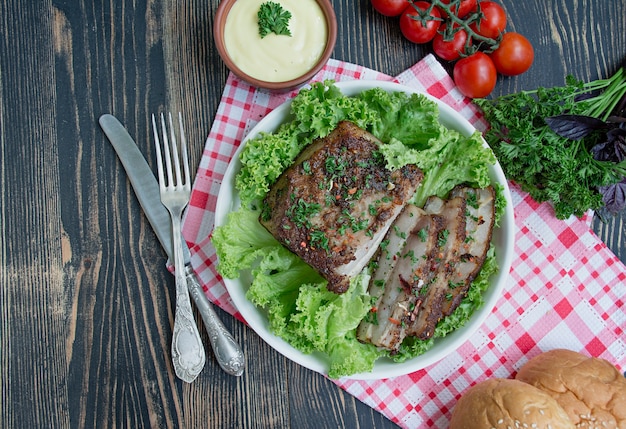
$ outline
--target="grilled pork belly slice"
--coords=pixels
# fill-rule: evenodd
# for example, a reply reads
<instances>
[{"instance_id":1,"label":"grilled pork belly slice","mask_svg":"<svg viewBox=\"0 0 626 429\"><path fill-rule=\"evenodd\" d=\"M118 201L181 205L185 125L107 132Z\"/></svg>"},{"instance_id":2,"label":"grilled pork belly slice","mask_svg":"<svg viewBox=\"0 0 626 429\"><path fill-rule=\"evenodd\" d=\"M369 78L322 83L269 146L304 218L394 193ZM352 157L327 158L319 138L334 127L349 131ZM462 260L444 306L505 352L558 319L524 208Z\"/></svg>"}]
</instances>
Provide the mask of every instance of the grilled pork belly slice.
<instances>
[{"instance_id":1,"label":"grilled pork belly slice","mask_svg":"<svg viewBox=\"0 0 626 429\"><path fill-rule=\"evenodd\" d=\"M344 293L349 286L350 278L362 271L377 250L386 233L406 203L414 194L423 177L422 172L413 164L394 171L386 170L384 158L378 150L380 143L374 136L350 122L343 121L326 137L315 141L305 148L290 167L280 176L265 198L260 222L281 243L315 269L328 281L328 289L337 293Z\"/></svg>"},{"instance_id":2,"label":"grilled pork belly slice","mask_svg":"<svg viewBox=\"0 0 626 429\"><path fill-rule=\"evenodd\" d=\"M449 279L454 271L455 265L458 260L459 250L465 238L466 208L465 198L459 197L454 197L446 201L436 197L429 197L423 209L429 214L443 217L443 229L439 232L437 237L438 253L434 262L431 267L431 278L418 292L421 299L421 304L415 321L407 326L407 335L425 339L432 337L437 323L442 318L442 309L445 303Z\"/></svg>"},{"instance_id":3,"label":"grilled pork belly slice","mask_svg":"<svg viewBox=\"0 0 626 429\"><path fill-rule=\"evenodd\" d=\"M377 256L377 267L370 282L369 293L377 299L372 311L361 323L357 331L359 340L396 352L407 335L424 339L432 337L437 323L443 317L452 313L460 304L470 285L482 267L490 244L495 215L495 192L493 188L475 189L459 186L451 192L448 200L430 196L422 210L409 205L398 218L390 230L384 242L389 244ZM399 239L403 231L408 231L406 240Z\"/></svg>"},{"instance_id":4,"label":"grilled pork belly slice","mask_svg":"<svg viewBox=\"0 0 626 429\"><path fill-rule=\"evenodd\" d=\"M408 205L402 212L387 235L376 259L375 267L370 284L369 292L377 301L369 315L360 324L357 330L357 336L360 341L367 342L392 350L397 350L406 336L406 326L414 321L421 304L418 292L422 286L428 282L433 273L432 267L438 252L437 239L444 223L441 217L428 215L425 211L413 205Z\"/></svg>"},{"instance_id":5,"label":"grilled pork belly slice","mask_svg":"<svg viewBox=\"0 0 626 429\"><path fill-rule=\"evenodd\" d=\"M456 186L451 193L451 196L460 196L465 198L467 209L465 239L459 253L459 259L454 272L448 283L448 291L446 295L446 301L443 306L443 316L450 315L460 304L467 292L472 282L480 271L485 260L491 242L495 218L495 190L492 186L482 189L476 189L465 186Z\"/></svg>"}]
</instances>

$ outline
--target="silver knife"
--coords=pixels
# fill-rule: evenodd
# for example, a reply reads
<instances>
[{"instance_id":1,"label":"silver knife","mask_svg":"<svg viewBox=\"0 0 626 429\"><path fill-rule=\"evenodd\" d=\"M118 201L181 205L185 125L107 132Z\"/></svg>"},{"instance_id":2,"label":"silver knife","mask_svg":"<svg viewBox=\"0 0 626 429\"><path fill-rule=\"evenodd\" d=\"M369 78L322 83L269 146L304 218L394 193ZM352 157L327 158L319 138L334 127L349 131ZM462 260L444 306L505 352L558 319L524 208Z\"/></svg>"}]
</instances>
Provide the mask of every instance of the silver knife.
<instances>
[{"instance_id":1,"label":"silver knife","mask_svg":"<svg viewBox=\"0 0 626 429\"><path fill-rule=\"evenodd\" d=\"M143 155L134 141L122 124L113 116L109 114L103 114L99 119L100 126L110 141L122 163L141 206L145 214L169 258L173 259L171 226L169 213L161 202L158 182ZM215 356L220 366L229 374L239 376L243 374L245 363L243 351L219 319L210 302L206 297L190 264L190 251L184 239L182 239L186 279L189 292L199 311L206 327Z\"/></svg>"}]
</instances>

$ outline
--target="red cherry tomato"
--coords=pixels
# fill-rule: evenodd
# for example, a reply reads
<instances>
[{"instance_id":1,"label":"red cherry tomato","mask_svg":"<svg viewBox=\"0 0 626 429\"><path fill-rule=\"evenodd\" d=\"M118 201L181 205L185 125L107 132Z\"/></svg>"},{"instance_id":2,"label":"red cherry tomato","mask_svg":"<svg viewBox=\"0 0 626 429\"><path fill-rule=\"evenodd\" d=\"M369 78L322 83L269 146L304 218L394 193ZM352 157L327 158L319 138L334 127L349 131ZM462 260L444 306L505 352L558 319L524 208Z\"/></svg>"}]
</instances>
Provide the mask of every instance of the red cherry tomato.
<instances>
[{"instance_id":1,"label":"red cherry tomato","mask_svg":"<svg viewBox=\"0 0 626 429\"><path fill-rule=\"evenodd\" d=\"M416 8L425 11L430 7L430 3L423 1L417 1L407 6L400 17L399 23L402 34L409 40L415 43L421 44L429 42L433 39L441 23L440 19L441 15L438 8L433 8L431 12L432 19L428 19L425 26L423 25L418 12Z\"/></svg>"},{"instance_id":2,"label":"red cherry tomato","mask_svg":"<svg viewBox=\"0 0 626 429\"><path fill-rule=\"evenodd\" d=\"M465 47L467 39L467 32L462 28L457 30L453 35L451 40L446 40L446 27L444 23L436 34L432 42L433 50L437 56L445 60L453 61L459 58L461 54L465 52Z\"/></svg>"},{"instance_id":3,"label":"red cherry tomato","mask_svg":"<svg viewBox=\"0 0 626 429\"><path fill-rule=\"evenodd\" d=\"M506 13L502 7L498 3L490 1L483 1L478 4L484 17L476 23L471 24L470 28L477 33L487 38L495 39L502 33L503 33L506 26L506 19L507 21Z\"/></svg>"},{"instance_id":4,"label":"red cherry tomato","mask_svg":"<svg viewBox=\"0 0 626 429\"><path fill-rule=\"evenodd\" d=\"M371 0L371 4L376 11L383 15L391 17L399 16L406 8L408 4L408 0Z\"/></svg>"},{"instance_id":5,"label":"red cherry tomato","mask_svg":"<svg viewBox=\"0 0 626 429\"><path fill-rule=\"evenodd\" d=\"M471 11L475 10L477 4L477 0L461 0L458 9L458 13L456 5L451 5L451 10L454 14L460 18L462 18L469 14ZM442 3L449 5L452 0L441 0Z\"/></svg>"},{"instance_id":6,"label":"red cherry tomato","mask_svg":"<svg viewBox=\"0 0 626 429\"><path fill-rule=\"evenodd\" d=\"M462 58L455 65L453 71L453 79L459 90L466 96L472 98L481 98L485 97L491 93L495 86L497 77L497 72L493 62L488 55L482 52L477 52L469 56Z\"/></svg>"},{"instance_id":7,"label":"red cherry tomato","mask_svg":"<svg viewBox=\"0 0 626 429\"><path fill-rule=\"evenodd\" d=\"M534 57L534 51L532 45L525 37L518 33L514 32L506 32L503 36L499 46L490 56L496 68L499 73L508 76L512 76L521 74L527 71L533 63Z\"/></svg>"}]
</instances>

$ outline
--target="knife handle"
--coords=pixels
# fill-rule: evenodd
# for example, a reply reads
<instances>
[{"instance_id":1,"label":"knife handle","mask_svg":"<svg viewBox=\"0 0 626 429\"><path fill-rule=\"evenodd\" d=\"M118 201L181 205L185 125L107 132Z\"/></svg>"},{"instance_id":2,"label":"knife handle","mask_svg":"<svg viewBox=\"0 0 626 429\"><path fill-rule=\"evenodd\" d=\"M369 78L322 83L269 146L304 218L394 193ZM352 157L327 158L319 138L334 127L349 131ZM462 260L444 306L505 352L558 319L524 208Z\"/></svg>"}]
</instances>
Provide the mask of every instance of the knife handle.
<instances>
[{"instance_id":1,"label":"knife handle","mask_svg":"<svg viewBox=\"0 0 626 429\"><path fill-rule=\"evenodd\" d=\"M206 327L215 356L219 364L225 372L232 375L239 376L243 374L245 363L243 352L216 314L210 302L206 297L199 283L191 266L187 265L185 268L185 273L188 289L200 313Z\"/></svg>"}]
</instances>

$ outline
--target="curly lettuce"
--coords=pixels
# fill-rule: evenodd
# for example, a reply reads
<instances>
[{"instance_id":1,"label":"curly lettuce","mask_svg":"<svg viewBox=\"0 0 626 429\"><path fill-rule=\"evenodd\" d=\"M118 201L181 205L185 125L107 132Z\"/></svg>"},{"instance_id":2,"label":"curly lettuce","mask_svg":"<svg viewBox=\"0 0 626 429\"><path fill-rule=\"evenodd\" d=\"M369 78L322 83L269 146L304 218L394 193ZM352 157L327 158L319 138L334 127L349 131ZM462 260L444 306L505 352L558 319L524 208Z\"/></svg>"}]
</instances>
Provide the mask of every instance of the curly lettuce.
<instances>
[{"instance_id":1,"label":"curly lettuce","mask_svg":"<svg viewBox=\"0 0 626 429\"><path fill-rule=\"evenodd\" d=\"M420 94L409 94L402 92L389 93L380 88L374 88L360 94L359 98L368 104L369 108L377 112L376 118L368 129L375 136L383 142L398 141L407 146L418 150L430 147L434 141L442 138L447 129L439 123L439 110L436 104L426 97Z\"/></svg>"},{"instance_id":2,"label":"curly lettuce","mask_svg":"<svg viewBox=\"0 0 626 429\"><path fill-rule=\"evenodd\" d=\"M475 187L482 188L490 185L489 166L495 164L496 159L492 151L484 145L481 135L478 131L468 137L463 136L459 133L441 126L442 130L439 138L430 140L428 145L418 149L411 147L392 137L389 143L382 146L381 150L387 161L387 167L392 169L399 168L407 164L416 164L424 173L424 178L412 202L421 207L429 196L445 197L452 188L460 183L467 183Z\"/></svg>"}]
</instances>

